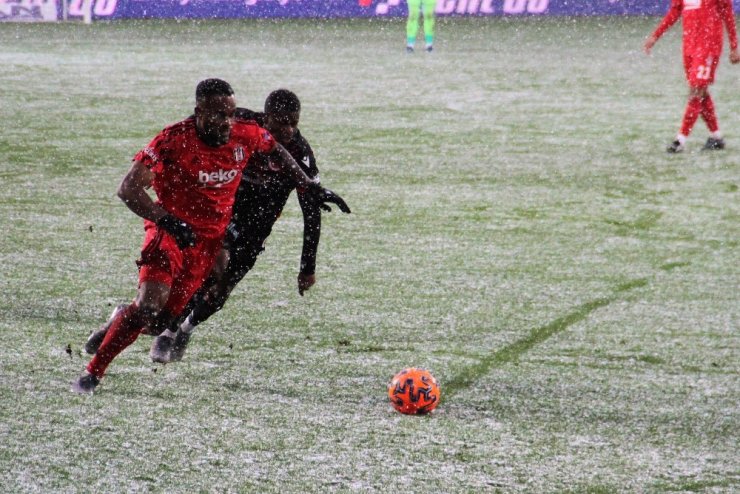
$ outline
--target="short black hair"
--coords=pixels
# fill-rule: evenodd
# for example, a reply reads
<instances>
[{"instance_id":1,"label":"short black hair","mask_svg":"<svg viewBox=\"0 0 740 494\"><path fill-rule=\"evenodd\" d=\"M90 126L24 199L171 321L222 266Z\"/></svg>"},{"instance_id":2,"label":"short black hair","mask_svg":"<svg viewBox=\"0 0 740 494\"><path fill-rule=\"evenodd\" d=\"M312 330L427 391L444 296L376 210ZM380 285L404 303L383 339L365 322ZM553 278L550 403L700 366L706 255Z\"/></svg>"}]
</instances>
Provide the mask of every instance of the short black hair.
<instances>
[{"instance_id":1,"label":"short black hair","mask_svg":"<svg viewBox=\"0 0 740 494\"><path fill-rule=\"evenodd\" d=\"M196 88L196 101L200 101L206 98L214 96L234 96L234 91L230 84L222 79L214 78L210 78L200 81Z\"/></svg>"},{"instance_id":2,"label":"short black hair","mask_svg":"<svg viewBox=\"0 0 740 494\"><path fill-rule=\"evenodd\" d=\"M300 101L296 94L289 90L285 89L279 89L270 93L265 101L264 110L265 113L291 113L300 112L301 108Z\"/></svg>"}]
</instances>

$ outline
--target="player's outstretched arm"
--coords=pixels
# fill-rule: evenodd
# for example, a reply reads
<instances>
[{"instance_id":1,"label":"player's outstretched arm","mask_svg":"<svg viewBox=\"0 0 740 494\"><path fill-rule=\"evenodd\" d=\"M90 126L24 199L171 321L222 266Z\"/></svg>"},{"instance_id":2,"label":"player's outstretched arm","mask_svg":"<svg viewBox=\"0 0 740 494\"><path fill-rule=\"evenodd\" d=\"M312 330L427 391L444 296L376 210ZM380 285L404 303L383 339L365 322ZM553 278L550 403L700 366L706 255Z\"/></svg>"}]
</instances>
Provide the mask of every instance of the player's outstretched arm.
<instances>
[{"instance_id":1,"label":"player's outstretched arm","mask_svg":"<svg viewBox=\"0 0 740 494\"><path fill-rule=\"evenodd\" d=\"M278 161L282 163L284 171L295 181L298 187L304 188L319 182L317 179L313 179L307 175L289 152L280 144L276 142L276 147L272 154L273 156L277 156Z\"/></svg>"},{"instance_id":2,"label":"player's outstretched arm","mask_svg":"<svg viewBox=\"0 0 740 494\"><path fill-rule=\"evenodd\" d=\"M331 208L327 203L334 203L342 212L347 214L351 213L351 209L344 200L336 193L318 184L314 184L307 190L306 195L307 199L314 202L322 209L330 213Z\"/></svg>"}]
</instances>

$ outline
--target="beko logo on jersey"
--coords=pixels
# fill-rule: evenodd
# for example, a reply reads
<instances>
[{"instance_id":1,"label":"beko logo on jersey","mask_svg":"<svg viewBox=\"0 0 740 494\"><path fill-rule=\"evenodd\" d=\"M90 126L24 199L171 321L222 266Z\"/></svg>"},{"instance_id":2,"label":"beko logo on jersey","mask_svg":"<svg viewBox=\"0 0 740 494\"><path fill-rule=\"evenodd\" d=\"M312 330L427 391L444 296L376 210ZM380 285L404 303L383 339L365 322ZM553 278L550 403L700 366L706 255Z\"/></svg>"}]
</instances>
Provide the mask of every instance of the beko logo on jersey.
<instances>
[{"instance_id":1,"label":"beko logo on jersey","mask_svg":"<svg viewBox=\"0 0 740 494\"><path fill-rule=\"evenodd\" d=\"M198 172L198 182L205 185L219 187L233 181L238 174L238 170L220 170L213 172L207 172L202 170Z\"/></svg>"}]
</instances>

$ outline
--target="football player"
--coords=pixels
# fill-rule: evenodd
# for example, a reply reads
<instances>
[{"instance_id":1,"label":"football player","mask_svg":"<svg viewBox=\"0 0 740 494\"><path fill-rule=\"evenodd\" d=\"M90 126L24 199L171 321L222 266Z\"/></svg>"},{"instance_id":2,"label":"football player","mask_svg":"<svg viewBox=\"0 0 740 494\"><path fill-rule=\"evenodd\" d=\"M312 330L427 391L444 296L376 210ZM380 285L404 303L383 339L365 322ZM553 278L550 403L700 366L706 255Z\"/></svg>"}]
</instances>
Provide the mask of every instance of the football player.
<instances>
[{"instance_id":1,"label":"football player","mask_svg":"<svg viewBox=\"0 0 740 494\"><path fill-rule=\"evenodd\" d=\"M644 50L648 55L657 41L679 18L683 18L683 63L689 87L688 100L680 129L675 139L667 148L668 153L681 153L684 149L686 140L700 114L709 129L710 134L703 148L707 150L717 150L724 149L725 145L717 120L714 103L708 89L714 81L723 46L723 32L726 27L728 33L730 48L729 60L733 64L740 62L740 56L732 0L672 0L669 11L655 30L645 41Z\"/></svg>"},{"instance_id":2,"label":"football player","mask_svg":"<svg viewBox=\"0 0 740 494\"><path fill-rule=\"evenodd\" d=\"M425 45L425 50L432 53L435 33L435 12L437 0L407 0L408 12L406 27L406 38L407 42L406 49L407 53L413 53L419 28L419 22L420 14L423 15L423 26Z\"/></svg>"}]
</instances>

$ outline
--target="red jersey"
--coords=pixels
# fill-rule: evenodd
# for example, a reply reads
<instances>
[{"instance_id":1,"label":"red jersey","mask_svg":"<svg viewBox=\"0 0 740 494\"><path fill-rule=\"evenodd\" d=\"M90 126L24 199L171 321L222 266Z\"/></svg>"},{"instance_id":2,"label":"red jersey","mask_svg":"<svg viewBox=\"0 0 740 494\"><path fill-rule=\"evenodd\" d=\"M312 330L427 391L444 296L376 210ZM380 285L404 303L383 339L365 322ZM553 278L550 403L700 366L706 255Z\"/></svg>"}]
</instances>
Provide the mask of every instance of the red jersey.
<instances>
[{"instance_id":1,"label":"red jersey","mask_svg":"<svg viewBox=\"0 0 740 494\"><path fill-rule=\"evenodd\" d=\"M187 222L197 235L212 238L222 235L231 217L233 203L243 170L253 152L270 153L277 145L269 132L250 121L238 120L234 122L228 143L218 147L210 147L197 136L195 118L191 117L185 120L167 127L156 136L147 147L137 153L134 159L148 167L155 175L152 186L157 196L157 203L171 214Z\"/></svg>"},{"instance_id":2,"label":"red jersey","mask_svg":"<svg viewBox=\"0 0 740 494\"><path fill-rule=\"evenodd\" d=\"M723 41L723 27L727 28L731 50L737 49L738 43L732 0L672 0L668 12L653 34L656 39L663 35L679 18L683 17L683 47L684 53L698 54L696 53L719 55L722 49Z\"/></svg>"}]
</instances>

